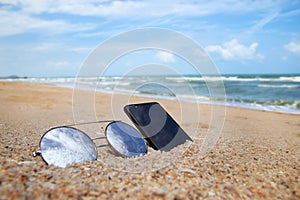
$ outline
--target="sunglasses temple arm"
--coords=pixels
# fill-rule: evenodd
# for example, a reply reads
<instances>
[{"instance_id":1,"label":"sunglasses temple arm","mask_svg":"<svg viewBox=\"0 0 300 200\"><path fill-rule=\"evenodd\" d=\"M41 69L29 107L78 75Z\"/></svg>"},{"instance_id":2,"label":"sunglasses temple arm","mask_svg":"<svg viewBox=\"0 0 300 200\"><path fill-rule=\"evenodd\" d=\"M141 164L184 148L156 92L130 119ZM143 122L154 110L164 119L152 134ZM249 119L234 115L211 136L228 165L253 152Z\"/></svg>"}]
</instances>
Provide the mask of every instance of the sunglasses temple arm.
<instances>
[{"instance_id":1,"label":"sunglasses temple arm","mask_svg":"<svg viewBox=\"0 0 300 200\"><path fill-rule=\"evenodd\" d=\"M102 139L106 139L108 137L104 136L100 136L102 137L98 137L91 139L93 140Z\"/></svg>"},{"instance_id":2,"label":"sunglasses temple arm","mask_svg":"<svg viewBox=\"0 0 300 200\"><path fill-rule=\"evenodd\" d=\"M104 145L99 145L95 148L100 148L105 147L110 145L106 144L102 144Z\"/></svg>"},{"instance_id":3,"label":"sunglasses temple arm","mask_svg":"<svg viewBox=\"0 0 300 200\"><path fill-rule=\"evenodd\" d=\"M114 122L119 122L122 120L100 120L100 121L86 122L73 124L65 125L63 126L68 126L83 125L90 124L99 123Z\"/></svg>"}]
</instances>

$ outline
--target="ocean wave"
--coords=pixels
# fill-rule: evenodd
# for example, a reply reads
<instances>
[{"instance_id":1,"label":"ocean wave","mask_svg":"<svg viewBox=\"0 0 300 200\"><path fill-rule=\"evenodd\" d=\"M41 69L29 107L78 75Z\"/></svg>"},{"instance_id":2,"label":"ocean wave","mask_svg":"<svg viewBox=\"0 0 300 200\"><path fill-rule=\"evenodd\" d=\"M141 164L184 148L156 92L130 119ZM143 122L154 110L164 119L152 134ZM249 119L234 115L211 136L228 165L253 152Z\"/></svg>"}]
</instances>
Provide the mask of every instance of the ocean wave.
<instances>
[{"instance_id":1,"label":"ocean wave","mask_svg":"<svg viewBox=\"0 0 300 200\"><path fill-rule=\"evenodd\" d=\"M283 81L289 81L296 82L300 82L300 76L296 76L292 77L280 77L279 79Z\"/></svg>"},{"instance_id":2,"label":"ocean wave","mask_svg":"<svg viewBox=\"0 0 300 200\"><path fill-rule=\"evenodd\" d=\"M289 88L290 89L295 88L299 88L300 86L298 85L285 85L287 84L281 85L274 85L262 84L258 84L258 87L267 88Z\"/></svg>"},{"instance_id":3,"label":"ocean wave","mask_svg":"<svg viewBox=\"0 0 300 200\"><path fill-rule=\"evenodd\" d=\"M300 109L300 103L299 101L287 100L266 100L268 101L263 101L259 102L259 101L257 102L263 105L268 105L283 106L292 106L296 108L296 109Z\"/></svg>"},{"instance_id":4,"label":"ocean wave","mask_svg":"<svg viewBox=\"0 0 300 200\"><path fill-rule=\"evenodd\" d=\"M266 101L229 101L224 105L235 107L240 107L249 109L266 110L264 111L280 112L287 113L300 114L300 101L284 100L268 100Z\"/></svg>"},{"instance_id":5,"label":"ocean wave","mask_svg":"<svg viewBox=\"0 0 300 200\"><path fill-rule=\"evenodd\" d=\"M267 77L259 76L255 77L239 76L202 76L196 77L190 76L192 77L169 77L165 79L177 82L189 81L191 82L202 81L206 82L207 81L233 81L250 82L254 82L252 81L259 82L279 82L277 81L284 82L300 82L300 76L294 76L288 77L290 76Z\"/></svg>"},{"instance_id":6,"label":"ocean wave","mask_svg":"<svg viewBox=\"0 0 300 200\"><path fill-rule=\"evenodd\" d=\"M55 85L63 87L80 88L91 90L95 90L110 93L123 93L129 95L134 95L168 99L188 101L212 104L217 104L254 109L267 110L300 114L300 83L300 76L291 76L283 75L277 76L273 75L257 76L252 76L229 75L225 76L208 76L204 77L194 76L185 77L181 76L171 76L167 77L163 76L153 77L149 76L133 77L79 77L44 78L6 79L3 81L13 81L38 83ZM211 84L221 80L225 82L224 83L227 99L217 99L211 96L207 87L208 86L216 88L223 85ZM172 93L172 88L176 88L176 94ZM278 89L268 89L270 88L280 88Z\"/></svg>"}]
</instances>

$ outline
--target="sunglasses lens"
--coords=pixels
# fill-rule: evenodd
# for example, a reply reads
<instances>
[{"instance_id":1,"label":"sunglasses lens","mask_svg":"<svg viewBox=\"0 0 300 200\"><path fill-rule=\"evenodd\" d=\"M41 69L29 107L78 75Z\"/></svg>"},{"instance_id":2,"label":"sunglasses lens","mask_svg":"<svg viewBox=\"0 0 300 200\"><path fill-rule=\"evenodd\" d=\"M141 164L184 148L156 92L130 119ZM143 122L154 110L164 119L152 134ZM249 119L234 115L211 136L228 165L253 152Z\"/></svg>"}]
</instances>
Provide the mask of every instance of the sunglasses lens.
<instances>
[{"instance_id":1,"label":"sunglasses lens","mask_svg":"<svg viewBox=\"0 0 300 200\"><path fill-rule=\"evenodd\" d=\"M58 127L51 129L45 133L40 142L40 148L41 154L44 160L48 164L52 164L59 167L65 167L73 163L85 161L93 161L97 159L97 150L95 145L93 141L84 133L74 128L68 127Z\"/></svg>"},{"instance_id":2,"label":"sunglasses lens","mask_svg":"<svg viewBox=\"0 0 300 200\"><path fill-rule=\"evenodd\" d=\"M146 154L147 151L147 147L145 141L137 130L131 126L125 123L121 122L112 122L107 126L105 131L108 142L114 150L120 154L121 155L126 157L130 157L142 155Z\"/></svg>"}]
</instances>

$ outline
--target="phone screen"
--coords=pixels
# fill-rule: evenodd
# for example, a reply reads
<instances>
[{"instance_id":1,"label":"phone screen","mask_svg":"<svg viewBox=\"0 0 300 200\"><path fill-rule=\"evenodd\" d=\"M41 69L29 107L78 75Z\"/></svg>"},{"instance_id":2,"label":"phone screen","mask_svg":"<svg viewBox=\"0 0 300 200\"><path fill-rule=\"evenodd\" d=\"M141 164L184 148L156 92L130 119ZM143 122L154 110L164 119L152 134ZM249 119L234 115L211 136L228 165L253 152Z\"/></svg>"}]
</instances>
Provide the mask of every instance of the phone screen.
<instances>
[{"instance_id":1,"label":"phone screen","mask_svg":"<svg viewBox=\"0 0 300 200\"><path fill-rule=\"evenodd\" d=\"M193 141L169 114L165 110L161 105L156 102L151 102L149 103L133 104L125 106L124 109L125 112L148 142L149 146L157 150L168 151L177 146L184 143L188 140Z\"/></svg>"}]
</instances>

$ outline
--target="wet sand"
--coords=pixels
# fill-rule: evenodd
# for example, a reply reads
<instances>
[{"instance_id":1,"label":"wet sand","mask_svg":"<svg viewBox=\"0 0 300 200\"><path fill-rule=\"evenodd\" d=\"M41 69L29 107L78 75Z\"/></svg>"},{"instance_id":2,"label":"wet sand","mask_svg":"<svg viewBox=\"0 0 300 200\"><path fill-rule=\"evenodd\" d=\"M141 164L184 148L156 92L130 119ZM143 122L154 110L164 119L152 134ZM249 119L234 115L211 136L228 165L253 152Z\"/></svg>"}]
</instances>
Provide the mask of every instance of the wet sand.
<instances>
[{"instance_id":1,"label":"wet sand","mask_svg":"<svg viewBox=\"0 0 300 200\"><path fill-rule=\"evenodd\" d=\"M300 199L300 115L269 112L228 107L206 105L192 103L109 94L80 91L74 93L71 89L52 86L24 83L0 82L0 160L1 164L0 179L0 199L129 199L235 199ZM95 120L116 119L131 123L121 108L128 103L146 102L144 101L157 101L166 109L195 141L175 148L170 152L161 152L148 149L148 155L136 158L123 158L114 154L109 146L98 149L98 161L77 163L65 168L60 168L46 165L41 157L33 157L31 153L39 149L39 141L42 135L51 127ZM202 143L212 134L219 135L215 131L222 127L220 139L211 151L203 154ZM76 127L86 132L92 138L102 134L106 124L93 124Z\"/></svg>"}]
</instances>

